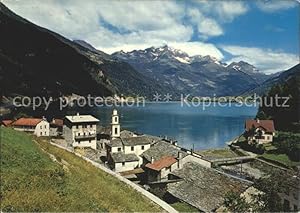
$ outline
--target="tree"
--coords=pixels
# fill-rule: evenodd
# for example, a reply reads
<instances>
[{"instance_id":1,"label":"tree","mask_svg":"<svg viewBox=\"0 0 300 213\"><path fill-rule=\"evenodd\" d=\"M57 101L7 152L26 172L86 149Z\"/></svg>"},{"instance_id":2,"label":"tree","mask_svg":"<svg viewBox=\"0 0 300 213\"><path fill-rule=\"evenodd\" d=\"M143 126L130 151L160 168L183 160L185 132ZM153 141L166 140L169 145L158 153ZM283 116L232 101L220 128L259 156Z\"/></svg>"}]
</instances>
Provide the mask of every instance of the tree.
<instances>
[{"instance_id":1,"label":"tree","mask_svg":"<svg viewBox=\"0 0 300 213\"><path fill-rule=\"evenodd\" d=\"M250 205L246 202L245 198L240 196L238 193L231 191L225 195L224 204L224 205L229 211L236 212L248 212L250 207Z\"/></svg>"}]
</instances>

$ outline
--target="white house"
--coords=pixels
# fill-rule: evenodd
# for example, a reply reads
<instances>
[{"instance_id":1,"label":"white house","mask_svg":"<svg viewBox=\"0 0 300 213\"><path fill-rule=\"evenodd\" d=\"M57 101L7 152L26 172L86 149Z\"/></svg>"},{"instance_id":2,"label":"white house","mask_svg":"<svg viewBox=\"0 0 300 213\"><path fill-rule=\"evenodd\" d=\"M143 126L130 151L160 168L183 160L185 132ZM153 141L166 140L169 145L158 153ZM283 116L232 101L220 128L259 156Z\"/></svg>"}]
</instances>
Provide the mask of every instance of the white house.
<instances>
[{"instance_id":1,"label":"white house","mask_svg":"<svg viewBox=\"0 0 300 213\"><path fill-rule=\"evenodd\" d=\"M255 120L246 120L245 127L245 132L248 137L248 139L247 137L248 143L255 142L259 143L260 144L269 143L273 141L273 138L275 134L275 131L274 124L273 120L261 120L257 119Z\"/></svg>"},{"instance_id":2,"label":"white house","mask_svg":"<svg viewBox=\"0 0 300 213\"><path fill-rule=\"evenodd\" d=\"M50 126L49 122L44 118L21 118L15 121L11 124L9 125L12 126L15 130L33 133L35 135L39 137L40 136L49 136Z\"/></svg>"},{"instance_id":3,"label":"white house","mask_svg":"<svg viewBox=\"0 0 300 213\"><path fill-rule=\"evenodd\" d=\"M76 114L78 115L70 116L66 116L64 120L63 134L67 143L73 146L74 147L89 147L93 149L97 149L97 124L99 121L98 119L90 115L82 115Z\"/></svg>"},{"instance_id":4,"label":"white house","mask_svg":"<svg viewBox=\"0 0 300 213\"><path fill-rule=\"evenodd\" d=\"M150 137L142 135L142 136L129 137L123 138L117 138L113 139L106 145L107 149L107 156L108 162L111 166L111 168L116 170L117 166L115 165L116 161L115 162L116 157L120 157L123 156L122 158L124 161L122 171L126 171L131 170L137 167L140 167L143 163L143 158L139 156L144 152L148 150L153 142L153 139ZM128 163L133 161L133 158L135 163ZM118 155L114 154L118 152Z\"/></svg>"}]
</instances>

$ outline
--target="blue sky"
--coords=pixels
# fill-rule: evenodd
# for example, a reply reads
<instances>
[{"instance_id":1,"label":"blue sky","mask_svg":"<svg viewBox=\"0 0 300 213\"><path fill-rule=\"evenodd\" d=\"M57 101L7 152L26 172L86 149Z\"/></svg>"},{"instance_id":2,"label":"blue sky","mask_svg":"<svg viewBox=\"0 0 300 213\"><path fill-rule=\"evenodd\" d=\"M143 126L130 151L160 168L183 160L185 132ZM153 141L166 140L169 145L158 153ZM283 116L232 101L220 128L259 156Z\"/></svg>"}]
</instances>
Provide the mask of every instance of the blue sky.
<instances>
[{"instance_id":1,"label":"blue sky","mask_svg":"<svg viewBox=\"0 0 300 213\"><path fill-rule=\"evenodd\" d=\"M139 1L113 0L46 0L42 1L36 0L3 0L4 4L20 15L36 24L57 32L70 39L80 39L85 40L104 52L111 53L121 50L128 51L135 49L144 49L151 46L160 46L165 44L186 52L190 55L210 55L228 63L243 60L255 65L258 69L266 73L272 73L287 69L299 63L299 2L295 0L193 0L186 1L182 0L158 0L154 1L146 0Z\"/></svg>"}]
</instances>

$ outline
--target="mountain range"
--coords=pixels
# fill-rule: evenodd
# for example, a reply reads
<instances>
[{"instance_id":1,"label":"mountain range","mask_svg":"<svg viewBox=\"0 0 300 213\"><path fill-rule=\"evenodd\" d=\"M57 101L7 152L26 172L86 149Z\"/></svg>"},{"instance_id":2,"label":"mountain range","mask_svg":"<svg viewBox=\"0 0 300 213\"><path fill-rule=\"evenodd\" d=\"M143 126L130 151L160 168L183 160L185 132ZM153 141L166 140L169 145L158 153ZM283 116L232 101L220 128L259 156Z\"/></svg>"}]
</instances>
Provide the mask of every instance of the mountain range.
<instances>
[{"instance_id":1,"label":"mountain range","mask_svg":"<svg viewBox=\"0 0 300 213\"><path fill-rule=\"evenodd\" d=\"M226 64L210 56L190 56L186 53L168 46L164 46L156 48L152 47L144 50L136 50L126 53L122 51L110 55L98 50L83 40L69 40L58 34L36 25L26 20L9 10L4 4L0 3L0 83L2 96L12 96L16 94L35 96L33 95L56 96L75 94L82 95L88 94L106 96L115 94L129 96L144 96L151 99L155 93L165 94L169 93L177 98L182 94L189 94L196 96L230 96L244 94L257 88L267 89L264 82L268 79L273 79L270 84L274 83L274 77L280 78L280 74L266 75L250 64L243 61Z\"/></svg>"},{"instance_id":2,"label":"mountain range","mask_svg":"<svg viewBox=\"0 0 300 213\"><path fill-rule=\"evenodd\" d=\"M190 56L185 52L166 46L156 48L152 47L144 50L136 50L129 52L120 51L112 54L112 56L130 64L141 73L147 76L155 79L155 81L161 85L168 85L172 91L183 94L187 93L197 96L211 96L215 95L220 96L235 95L239 95L247 91L255 88L270 77L267 75L261 72L254 66L244 61L234 62L228 65L210 56L202 56L198 55L194 56Z\"/></svg>"}]
</instances>

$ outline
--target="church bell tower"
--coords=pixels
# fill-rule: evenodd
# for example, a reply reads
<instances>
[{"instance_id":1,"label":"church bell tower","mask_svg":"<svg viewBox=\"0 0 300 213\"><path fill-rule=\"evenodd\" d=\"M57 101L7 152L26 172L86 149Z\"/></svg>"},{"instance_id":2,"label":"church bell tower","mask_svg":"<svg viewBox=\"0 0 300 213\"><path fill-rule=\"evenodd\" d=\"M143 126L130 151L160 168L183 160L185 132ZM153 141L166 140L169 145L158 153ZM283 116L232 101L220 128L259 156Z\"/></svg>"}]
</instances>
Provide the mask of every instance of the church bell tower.
<instances>
[{"instance_id":1,"label":"church bell tower","mask_svg":"<svg viewBox=\"0 0 300 213\"><path fill-rule=\"evenodd\" d=\"M111 137L112 139L117 138L121 137L120 136L120 127L119 118L118 111L115 109L114 109L112 114L111 129Z\"/></svg>"}]
</instances>

